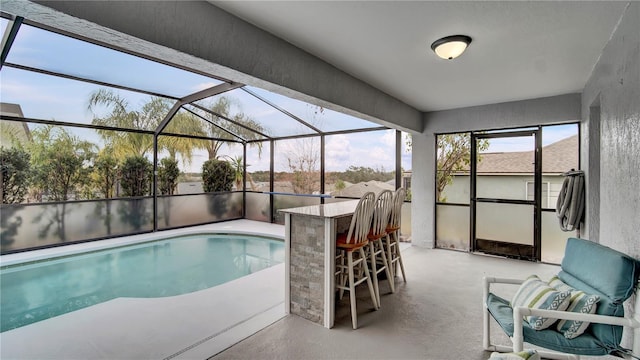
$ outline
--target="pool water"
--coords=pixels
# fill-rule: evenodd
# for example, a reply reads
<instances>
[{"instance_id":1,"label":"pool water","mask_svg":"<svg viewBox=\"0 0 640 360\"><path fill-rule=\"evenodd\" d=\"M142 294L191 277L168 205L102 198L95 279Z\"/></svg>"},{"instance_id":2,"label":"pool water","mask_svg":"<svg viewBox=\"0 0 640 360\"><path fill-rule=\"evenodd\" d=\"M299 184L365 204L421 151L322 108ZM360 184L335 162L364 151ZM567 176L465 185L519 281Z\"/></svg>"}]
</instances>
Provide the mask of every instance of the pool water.
<instances>
[{"instance_id":1,"label":"pool water","mask_svg":"<svg viewBox=\"0 0 640 360\"><path fill-rule=\"evenodd\" d=\"M201 234L178 237L36 262L0 267L0 332L13 329L120 297L148 298L173 296L210 288L280 263L284 262L284 245L282 241L254 236L240 235Z\"/></svg>"}]
</instances>

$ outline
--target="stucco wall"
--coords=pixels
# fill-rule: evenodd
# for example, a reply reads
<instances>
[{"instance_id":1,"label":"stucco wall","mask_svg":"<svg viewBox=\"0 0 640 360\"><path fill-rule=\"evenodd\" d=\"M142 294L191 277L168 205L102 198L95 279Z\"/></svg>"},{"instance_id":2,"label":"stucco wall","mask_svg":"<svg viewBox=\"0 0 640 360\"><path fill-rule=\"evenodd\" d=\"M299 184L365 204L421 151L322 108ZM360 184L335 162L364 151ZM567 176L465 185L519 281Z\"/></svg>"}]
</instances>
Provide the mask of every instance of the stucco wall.
<instances>
[{"instance_id":1,"label":"stucco wall","mask_svg":"<svg viewBox=\"0 0 640 360\"><path fill-rule=\"evenodd\" d=\"M428 134L477 130L484 130L530 126L542 124L564 123L581 119L580 108L580 94L576 93L526 100L478 106L442 111L430 112L423 114L424 126L424 133Z\"/></svg>"},{"instance_id":2,"label":"stucco wall","mask_svg":"<svg viewBox=\"0 0 640 360\"><path fill-rule=\"evenodd\" d=\"M599 148L599 158L592 156L593 161L587 164L587 172L599 172L599 182L588 183L588 207L600 206L591 212L597 212L598 217L590 220L599 222L588 227L594 233L591 239L640 259L640 243L637 239L640 228L640 160L640 2L631 2L628 6L611 38L607 44L586 85L582 94L583 128L589 129L583 136L583 156L594 152L590 150ZM593 116L589 111L593 104L599 104L599 116ZM597 138L594 134L599 130L600 135L599 143L594 143ZM600 124L590 124L591 119L599 120Z\"/></svg>"},{"instance_id":3,"label":"stucco wall","mask_svg":"<svg viewBox=\"0 0 640 360\"><path fill-rule=\"evenodd\" d=\"M435 218L435 194L433 190L435 187L435 175L433 170L435 166L435 136L430 136L426 134L412 135L412 183L411 187L412 195L411 209L412 215L412 235L411 237L412 245L430 248L435 247L435 234L434 230Z\"/></svg>"}]
</instances>

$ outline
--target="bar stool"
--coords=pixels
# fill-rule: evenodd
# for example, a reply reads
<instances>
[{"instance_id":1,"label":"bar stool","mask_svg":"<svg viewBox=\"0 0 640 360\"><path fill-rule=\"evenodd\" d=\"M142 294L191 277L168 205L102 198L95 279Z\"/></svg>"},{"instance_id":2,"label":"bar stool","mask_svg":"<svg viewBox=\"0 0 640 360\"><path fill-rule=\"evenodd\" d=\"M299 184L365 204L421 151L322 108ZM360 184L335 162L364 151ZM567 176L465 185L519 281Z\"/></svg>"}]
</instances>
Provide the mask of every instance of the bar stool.
<instances>
[{"instance_id":1,"label":"bar stool","mask_svg":"<svg viewBox=\"0 0 640 360\"><path fill-rule=\"evenodd\" d=\"M369 230L375 202L375 195L372 191L364 194L358 203L354 213L347 233L338 234L336 241L336 288L340 290L340 298L342 298L344 291L349 291L350 295L350 299L352 323L353 329L357 329L357 321L356 298L355 290L356 286L366 281L368 286L372 301L376 310L379 308L370 275L367 263L367 259L364 249L368 243L367 237ZM356 270L358 275L356 279Z\"/></svg>"},{"instance_id":2,"label":"bar stool","mask_svg":"<svg viewBox=\"0 0 640 360\"><path fill-rule=\"evenodd\" d=\"M399 246L402 207L406 196L406 191L404 188L400 188L395 191L393 198L393 205L391 208L391 212L388 225L386 229L386 244L387 257L392 273L392 278L395 278L397 267L399 264L404 282L406 283L406 278L405 271Z\"/></svg>"},{"instance_id":3,"label":"bar stool","mask_svg":"<svg viewBox=\"0 0 640 360\"><path fill-rule=\"evenodd\" d=\"M388 282L392 293L395 292L393 279L386 253L386 249L381 238L388 236L386 230L389 223L389 217L392 209L393 201L393 193L388 190L383 190L377 197L374 208L370 231L368 235L369 245L368 257L371 264L374 288L379 307L381 304L378 276L381 272L385 271Z\"/></svg>"}]
</instances>

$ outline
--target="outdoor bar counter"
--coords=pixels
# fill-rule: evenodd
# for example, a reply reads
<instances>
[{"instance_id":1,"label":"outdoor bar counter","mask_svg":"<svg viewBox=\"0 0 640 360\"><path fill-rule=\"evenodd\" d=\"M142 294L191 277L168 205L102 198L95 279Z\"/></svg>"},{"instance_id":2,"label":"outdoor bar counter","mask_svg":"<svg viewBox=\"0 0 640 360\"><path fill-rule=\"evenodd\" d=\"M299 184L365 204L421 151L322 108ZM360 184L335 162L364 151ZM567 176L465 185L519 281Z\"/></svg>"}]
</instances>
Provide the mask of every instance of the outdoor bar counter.
<instances>
[{"instance_id":1,"label":"outdoor bar counter","mask_svg":"<svg viewBox=\"0 0 640 360\"><path fill-rule=\"evenodd\" d=\"M285 282L285 307L288 313L295 314L329 328L334 326L335 295L334 286L336 234L348 231L351 219L359 200L351 200L342 202L285 209L280 210L285 216Z\"/></svg>"}]
</instances>

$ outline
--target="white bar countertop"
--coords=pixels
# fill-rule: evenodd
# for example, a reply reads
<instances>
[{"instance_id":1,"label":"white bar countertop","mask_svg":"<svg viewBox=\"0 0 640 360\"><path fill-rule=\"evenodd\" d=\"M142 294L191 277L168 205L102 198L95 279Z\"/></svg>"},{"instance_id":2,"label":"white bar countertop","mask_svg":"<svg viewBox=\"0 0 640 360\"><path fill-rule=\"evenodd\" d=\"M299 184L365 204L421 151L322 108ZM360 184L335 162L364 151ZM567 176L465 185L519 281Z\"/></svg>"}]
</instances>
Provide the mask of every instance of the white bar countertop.
<instances>
[{"instance_id":1,"label":"white bar countertop","mask_svg":"<svg viewBox=\"0 0 640 360\"><path fill-rule=\"evenodd\" d=\"M311 216L325 218L336 218L348 215L352 215L354 212L359 200L352 200L350 201L345 201L326 204L314 205L278 210L283 213L288 213L297 215Z\"/></svg>"}]
</instances>

